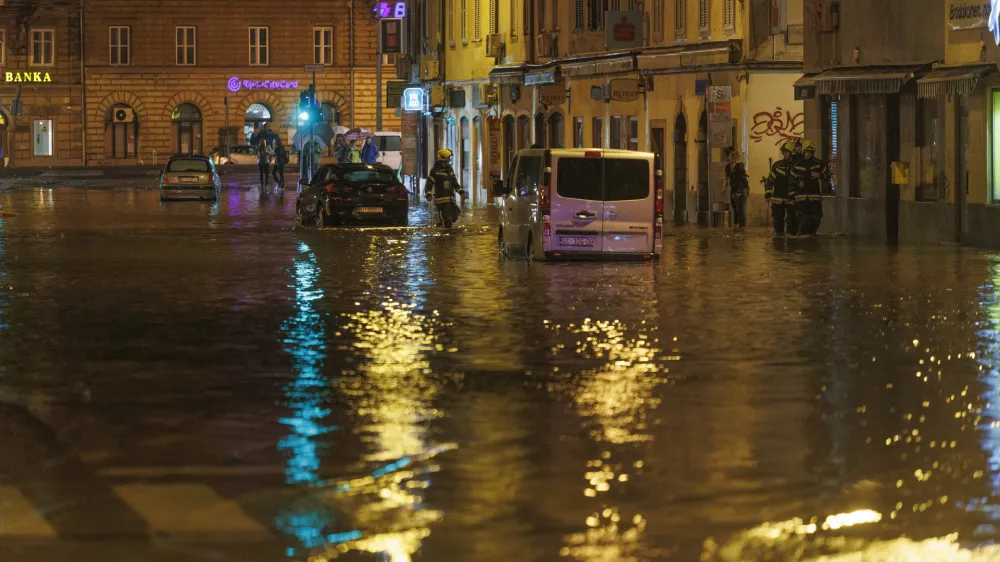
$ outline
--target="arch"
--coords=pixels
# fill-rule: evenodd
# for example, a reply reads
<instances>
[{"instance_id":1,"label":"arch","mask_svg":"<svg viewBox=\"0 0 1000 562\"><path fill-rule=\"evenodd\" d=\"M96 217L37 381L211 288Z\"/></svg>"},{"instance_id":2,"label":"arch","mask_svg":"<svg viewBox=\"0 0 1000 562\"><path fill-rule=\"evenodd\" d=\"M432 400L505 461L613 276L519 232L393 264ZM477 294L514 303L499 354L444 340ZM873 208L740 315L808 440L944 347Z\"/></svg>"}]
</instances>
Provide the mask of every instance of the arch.
<instances>
[{"instance_id":1,"label":"arch","mask_svg":"<svg viewBox=\"0 0 1000 562\"><path fill-rule=\"evenodd\" d=\"M202 114L203 118L210 117L213 112L210 104L204 97L197 93L193 92L182 92L176 94L167 101L163 108L163 114L169 120L171 119L174 111L177 107L186 104L190 104L198 108Z\"/></svg>"},{"instance_id":2,"label":"arch","mask_svg":"<svg viewBox=\"0 0 1000 562\"><path fill-rule=\"evenodd\" d=\"M134 108L125 104L118 103L110 106L106 112L104 120L104 153L106 158L116 160L138 157L139 122L138 115ZM133 115L131 121L117 121L115 115L118 110L131 110Z\"/></svg>"},{"instance_id":3,"label":"arch","mask_svg":"<svg viewBox=\"0 0 1000 562\"><path fill-rule=\"evenodd\" d=\"M190 102L183 102L174 107L170 116L174 137L174 152L181 154L203 154L203 138L204 114L198 106Z\"/></svg>"},{"instance_id":4,"label":"arch","mask_svg":"<svg viewBox=\"0 0 1000 562\"><path fill-rule=\"evenodd\" d=\"M276 122L281 122L280 115L285 113L285 105L280 99L272 93L267 91L252 91L246 95L237 108L237 115L245 115L248 108L255 103L260 103L268 106L272 113L272 120Z\"/></svg>"},{"instance_id":5,"label":"arch","mask_svg":"<svg viewBox=\"0 0 1000 562\"><path fill-rule=\"evenodd\" d=\"M117 105L126 105L132 108L135 112L140 123L145 122L148 116L145 106L137 96L128 92L121 91L112 93L105 97L92 111L91 123L104 123L105 116L112 106Z\"/></svg>"},{"instance_id":6,"label":"arch","mask_svg":"<svg viewBox=\"0 0 1000 562\"><path fill-rule=\"evenodd\" d=\"M509 173L509 169L513 160L516 149L516 140L517 136L516 127L516 116L512 113L506 113L502 119L502 127L503 149L504 159L502 165L501 174L504 179L508 179Z\"/></svg>"},{"instance_id":7,"label":"arch","mask_svg":"<svg viewBox=\"0 0 1000 562\"><path fill-rule=\"evenodd\" d=\"M687 181L688 173L687 150L687 121L684 113L679 111L674 120L673 142L674 154L673 158L674 168L673 204L674 214L674 221L677 226L684 226L687 221Z\"/></svg>"},{"instance_id":8,"label":"arch","mask_svg":"<svg viewBox=\"0 0 1000 562\"><path fill-rule=\"evenodd\" d=\"M516 126L517 150L528 149L531 145L531 121L530 116L525 112L523 112L517 116Z\"/></svg>"},{"instance_id":9,"label":"arch","mask_svg":"<svg viewBox=\"0 0 1000 562\"><path fill-rule=\"evenodd\" d=\"M8 140L9 118L5 112L0 107L0 168L5 167L5 158L9 158Z\"/></svg>"},{"instance_id":10,"label":"arch","mask_svg":"<svg viewBox=\"0 0 1000 562\"><path fill-rule=\"evenodd\" d=\"M545 113L540 111L535 115L534 124L534 140L533 145L538 145L545 147L547 142L546 125L546 118Z\"/></svg>"},{"instance_id":11,"label":"arch","mask_svg":"<svg viewBox=\"0 0 1000 562\"><path fill-rule=\"evenodd\" d=\"M325 102L332 103L340 115L340 124L351 123L350 105L346 97L339 92L334 90L326 90L318 93L318 98L320 102Z\"/></svg>"},{"instance_id":12,"label":"arch","mask_svg":"<svg viewBox=\"0 0 1000 562\"><path fill-rule=\"evenodd\" d=\"M563 114L559 111L554 111L548 116L546 126L548 133L548 148L564 148L565 144L565 120Z\"/></svg>"}]
</instances>

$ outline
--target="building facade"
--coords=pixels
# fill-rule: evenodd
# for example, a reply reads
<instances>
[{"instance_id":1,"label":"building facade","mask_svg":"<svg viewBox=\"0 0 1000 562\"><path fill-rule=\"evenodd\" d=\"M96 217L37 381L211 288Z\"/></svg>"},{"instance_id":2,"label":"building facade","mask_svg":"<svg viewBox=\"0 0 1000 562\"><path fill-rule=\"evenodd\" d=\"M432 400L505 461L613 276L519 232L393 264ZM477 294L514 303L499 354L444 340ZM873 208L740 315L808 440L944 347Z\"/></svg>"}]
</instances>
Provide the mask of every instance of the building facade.
<instances>
[{"instance_id":1,"label":"building facade","mask_svg":"<svg viewBox=\"0 0 1000 562\"><path fill-rule=\"evenodd\" d=\"M74 0L10 0L0 3L0 150L3 154L0 165L30 166L39 165L81 165L84 160L83 126L80 117L83 108L81 18L80 3ZM15 98L20 102L20 116L15 110Z\"/></svg>"},{"instance_id":2,"label":"building facade","mask_svg":"<svg viewBox=\"0 0 1000 562\"><path fill-rule=\"evenodd\" d=\"M810 29L806 36L805 66L807 73L797 89L806 97L806 133L817 140L823 154L835 163L836 194L824 202L824 229L896 242L950 242L1000 246L997 223L1000 179L997 172L1000 160L994 147L994 122L1000 115L997 68L1000 53L993 33L988 28L993 3L980 0L928 0L917 10L904 0L805 0Z\"/></svg>"},{"instance_id":3,"label":"building facade","mask_svg":"<svg viewBox=\"0 0 1000 562\"><path fill-rule=\"evenodd\" d=\"M730 145L738 150L755 180L766 175L781 141L803 134L803 103L795 99L793 85L801 76L803 20L802 3L791 0L684 0L637 3L609 0L439 0L440 26L427 30L431 46L428 58L437 58L440 93L431 95L427 133L436 143L453 149L463 182L485 192L493 171L486 161L489 154L503 153L500 176L516 150L536 144L548 147L602 147L651 151L660 156L675 222L708 222L712 210L726 210L729 197L722 193L724 171L723 150ZM762 184L754 180L749 208L752 223L762 224L767 219ZM728 87L728 100L720 100L727 112L710 115L707 95L715 87ZM490 143L489 120L499 119L499 149Z\"/></svg>"},{"instance_id":4,"label":"building facade","mask_svg":"<svg viewBox=\"0 0 1000 562\"><path fill-rule=\"evenodd\" d=\"M24 116L3 139L16 147L14 165L128 165L155 163L174 153L206 153L218 146L245 144L252 132L268 121L289 145L298 127L298 95L315 80L325 122L332 125L376 127L376 95L380 86L376 84L377 28L370 5L352 1L290 0L270 3L241 0L220 4L181 0L134 4L123 10L120 0L89 0L85 2L28 1L7 3L0 9L16 14L0 31L8 37L6 50L0 47L0 65L4 71L27 72L33 79L39 69L51 70L52 83L22 84ZM36 128L51 120L52 150L27 143ZM391 109L383 113L383 130L400 130L399 117ZM40 63L34 47L52 45L52 57ZM322 65L322 72L305 72L305 65ZM4 83L0 92L12 96L13 85ZM4 121L12 120L6 99Z\"/></svg>"}]
</instances>

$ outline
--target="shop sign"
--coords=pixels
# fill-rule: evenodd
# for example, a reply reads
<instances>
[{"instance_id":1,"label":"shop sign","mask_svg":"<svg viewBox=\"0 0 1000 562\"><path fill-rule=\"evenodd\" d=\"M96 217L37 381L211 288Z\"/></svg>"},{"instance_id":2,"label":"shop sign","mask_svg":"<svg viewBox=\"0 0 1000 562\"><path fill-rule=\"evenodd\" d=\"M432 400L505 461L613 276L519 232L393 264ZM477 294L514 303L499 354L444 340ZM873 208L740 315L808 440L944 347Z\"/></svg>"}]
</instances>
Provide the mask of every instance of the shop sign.
<instances>
[{"instance_id":1,"label":"shop sign","mask_svg":"<svg viewBox=\"0 0 1000 562\"><path fill-rule=\"evenodd\" d=\"M234 93L238 92L242 89L248 90L261 89L298 89L299 85L298 80L289 81L285 80L266 80L262 81L246 80L242 80L236 76L228 78L227 87L229 91Z\"/></svg>"},{"instance_id":2,"label":"shop sign","mask_svg":"<svg viewBox=\"0 0 1000 562\"><path fill-rule=\"evenodd\" d=\"M407 88L403 91L402 98L402 109L405 111L423 111L423 100L424 90L421 88Z\"/></svg>"},{"instance_id":3,"label":"shop sign","mask_svg":"<svg viewBox=\"0 0 1000 562\"><path fill-rule=\"evenodd\" d=\"M623 78L611 80L609 84L609 97L612 101L621 102L629 102L637 100L641 93L637 79Z\"/></svg>"},{"instance_id":4,"label":"shop sign","mask_svg":"<svg viewBox=\"0 0 1000 562\"><path fill-rule=\"evenodd\" d=\"M642 21L643 11L608 11L605 29L605 45L608 50L636 48L642 47L643 41L643 26Z\"/></svg>"},{"instance_id":5,"label":"shop sign","mask_svg":"<svg viewBox=\"0 0 1000 562\"><path fill-rule=\"evenodd\" d=\"M51 75L47 72L3 72L4 82L9 83L52 83Z\"/></svg>"},{"instance_id":6,"label":"shop sign","mask_svg":"<svg viewBox=\"0 0 1000 562\"><path fill-rule=\"evenodd\" d=\"M487 120L488 134L489 163L488 170L490 175L496 177L500 177L502 166L502 146L503 138L502 133L501 120L496 118L491 118Z\"/></svg>"},{"instance_id":7,"label":"shop sign","mask_svg":"<svg viewBox=\"0 0 1000 562\"><path fill-rule=\"evenodd\" d=\"M949 28L953 30L972 29L987 26L987 20L991 13L991 2L982 0L955 0L949 4Z\"/></svg>"},{"instance_id":8,"label":"shop sign","mask_svg":"<svg viewBox=\"0 0 1000 562\"><path fill-rule=\"evenodd\" d=\"M556 106L561 105L566 102L567 97L565 85L561 83L555 84L548 84L540 86L539 91L539 102L547 106Z\"/></svg>"}]
</instances>

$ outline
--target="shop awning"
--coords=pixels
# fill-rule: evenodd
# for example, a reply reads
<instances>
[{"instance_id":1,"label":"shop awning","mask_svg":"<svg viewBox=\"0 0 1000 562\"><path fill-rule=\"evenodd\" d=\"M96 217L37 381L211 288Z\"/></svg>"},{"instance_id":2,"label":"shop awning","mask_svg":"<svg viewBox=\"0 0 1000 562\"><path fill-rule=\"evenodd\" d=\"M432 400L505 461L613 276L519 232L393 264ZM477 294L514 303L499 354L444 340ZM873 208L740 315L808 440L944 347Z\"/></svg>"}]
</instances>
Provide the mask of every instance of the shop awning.
<instances>
[{"instance_id":1,"label":"shop awning","mask_svg":"<svg viewBox=\"0 0 1000 562\"><path fill-rule=\"evenodd\" d=\"M498 66L491 70L490 75L490 79L492 83L497 84L520 85L524 83L524 72L522 66L516 66L508 67Z\"/></svg>"},{"instance_id":2,"label":"shop awning","mask_svg":"<svg viewBox=\"0 0 1000 562\"><path fill-rule=\"evenodd\" d=\"M875 66L836 68L825 71L814 77L817 93L838 95L855 94L887 94L898 93L924 66Z\"/></svg>"},{"instance_id":3,"label":"shop awning","mask_svg":"<svg viewBox=\"0 0 1000 562\"><path fill-rule=\"evenodd\" d=\"M979 64L975 65L949 66L937 66L929 73L917 81L919 98L931 98L948 95L962 95L967 94L974 90L979 80L988 74L997 70L997 66L993 64Z\"/></svg>"},{"instance_id":4,"label":"shop awning","mask_svg":"<svg viewBox=\"0 0 1000 562\"><path fill-rule=\"evenodd\" d=\"M795 87L812 87L816 85L816 78L819 74L813 73L809 74L806 74L797 80L794 84Z\"/></svg>"}]
</instances>

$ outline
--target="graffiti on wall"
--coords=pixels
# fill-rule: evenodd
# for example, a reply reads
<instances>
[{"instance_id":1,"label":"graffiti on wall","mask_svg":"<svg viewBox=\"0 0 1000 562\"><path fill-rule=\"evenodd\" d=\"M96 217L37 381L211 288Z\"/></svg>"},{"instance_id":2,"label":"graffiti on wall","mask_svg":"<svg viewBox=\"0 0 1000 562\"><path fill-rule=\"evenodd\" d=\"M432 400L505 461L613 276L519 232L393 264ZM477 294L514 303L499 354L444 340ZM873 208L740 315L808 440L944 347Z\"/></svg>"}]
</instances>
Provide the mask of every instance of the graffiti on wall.
<instances>
[{"instance_id":1,"label":"graffiti on wall","mask_svg":"<svg viewBox=\"0 0 1000 562\"><path fill-rule=\"evenodd\" d=\"M804 112L794 113L787 111L780 107L776 107L774 111L761 111L754 115L749 136L752 141L759 143L765 140L773 141L776 146L787 140L803 137L804 129Z\"/></svg>"}]
</instances>

